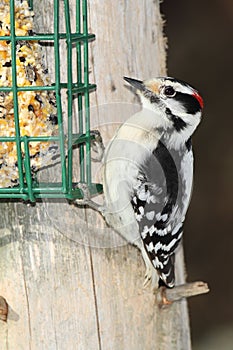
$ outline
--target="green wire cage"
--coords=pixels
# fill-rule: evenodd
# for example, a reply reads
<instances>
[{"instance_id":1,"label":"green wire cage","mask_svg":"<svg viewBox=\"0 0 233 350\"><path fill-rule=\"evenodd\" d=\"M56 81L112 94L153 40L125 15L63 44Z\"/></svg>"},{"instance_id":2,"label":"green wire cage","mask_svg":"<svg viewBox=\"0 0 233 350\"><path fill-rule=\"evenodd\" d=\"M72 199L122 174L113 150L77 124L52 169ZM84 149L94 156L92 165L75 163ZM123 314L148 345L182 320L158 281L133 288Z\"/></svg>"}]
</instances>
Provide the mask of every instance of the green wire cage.
<instances>
[{"instance_id":1,"label":"green wire cage","mask_svg":"<svg viewBox=\"0 0 233 350\"><path fill-rule=\"evenodd\" d=\"M89 83L89 59L88 54L90 41L96 37L88 32L87 0L76 0L75 19L75 31L71 25L69 0L53 0L53 29L51 33L35 33L29 30L26 34L18 30L17 18L21 18L16 11L19 1L8 0L10 28L9 32L1 32L0 43L10 45L11 63L7 65L11 72L12 84L0 84L0 95L12 96L12 111L14 126L14 133L10 136L1 131L0 138L0 145L5 145L5 148L14 147L16 151L15 153L18 177L16 185L9 186L0 188L0 198L11 199L21 199L33 202L42 198L65 198L71 201L82 198L82 192L78 187L79 182L87 184L91 194L96 194L102 191L102 185L92 182L91 163L90 151L92 135L90 131L90 92L95 90L96 86ZM39 93L52 93L55 99L56 107L57 130L55 135L31 135L27 133L22 133L19 107L19 95L30 91L34 94ZM22 86L19 82L19 72L17 67L18 57L17 45L27 48L28 43L40 43L46 42L53 49L54 63L54 81L49 84L30 84ZM32 171L32 158L30 147L39 143L52 144L56 142L59 146L59 159L61 171L61 178L57 181L40 182ZM78 179L74 180L74 149L78 149L78 160L79 164L78 171ZM60 68L64 61L64 53L66 57L66 74L67 78L64 83L61 79ZM74 132L74 103L76 103L76 123L78 127L78 132ZM61 98L65 91L66 97L65 112ZM60 27L61 17L64 22L65 31L61 31ZM33 1L28 0L29 11L33 10ZM61 55L61 45L67 49ZM1 118L0 122L5 126L6 119ZM20 62L25 61L25 57L20 57Z\"/></svg>"}]
</instances>

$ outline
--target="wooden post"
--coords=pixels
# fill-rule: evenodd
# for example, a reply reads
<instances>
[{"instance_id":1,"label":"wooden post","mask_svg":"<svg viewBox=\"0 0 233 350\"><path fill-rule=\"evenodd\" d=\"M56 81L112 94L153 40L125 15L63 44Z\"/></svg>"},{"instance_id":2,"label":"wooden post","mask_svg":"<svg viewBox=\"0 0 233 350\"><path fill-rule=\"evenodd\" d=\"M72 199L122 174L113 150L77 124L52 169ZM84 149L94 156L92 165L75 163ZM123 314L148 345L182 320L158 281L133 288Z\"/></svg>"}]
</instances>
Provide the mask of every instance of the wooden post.
<instances>
[{"instance_id":1,"label":"wooden post","mask_svg":"<svg viewBox=\"0 0 233 350\"><path fill-rule=\"evenodd\" d=\"M151 288L143 289L144 274L145 270L142 258L136 248L126 244L116 233L106 227L99 215L89 209L83 210L61 201L62 202L42 202L32 206L21 203L1 203L0 260L1 287L0 293L8 302L8 317L6 322L0 320L0 348L11 350L28 349L53 350L58 349L97 350L122 349L191 350L189 324L186 300L181 300L165 308L161 308ZM136 110L140 108L136 97L124 86L123 75L144 79L165 74L165 42L158 0L113 1L101 0L91 0L89 4L89 20L90 32L96 33L96 40L91 44L90 53L91 70L90 80L97 83L98 89L91 96L92 111L92 126L102 129L105 143L111 137L116 126ZM38 26L44 25L49 27L52 11L52 0L34 1L35 17ZM184 269L182 249L177 254L176 272L178 284L184 283ZM71 0L71 10L76 0ZM97 167L94 174L99 172Z\"/></svg>"}]
</instances>

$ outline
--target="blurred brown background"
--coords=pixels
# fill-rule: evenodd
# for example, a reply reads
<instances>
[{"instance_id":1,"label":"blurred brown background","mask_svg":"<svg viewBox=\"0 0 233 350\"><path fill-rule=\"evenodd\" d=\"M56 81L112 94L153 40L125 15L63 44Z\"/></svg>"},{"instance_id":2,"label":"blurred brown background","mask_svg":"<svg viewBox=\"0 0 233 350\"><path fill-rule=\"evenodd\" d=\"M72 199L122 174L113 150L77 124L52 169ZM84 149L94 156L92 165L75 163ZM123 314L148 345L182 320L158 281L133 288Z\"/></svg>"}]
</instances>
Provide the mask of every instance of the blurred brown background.
<instances>
[{"instance_id":1,"label":"blurred brown background","mask_svg":"<svg viewBox=\"0 0 233 350\"><path fill-rule=\"evenodd\" d=\"M233 187L232 183L233 175L233 164L232 160L233 146L233 6L232 0L218 0L213 2L200 0L192 1L181 0L173 1L164 0L160 8L166 21L165 28L165 34L168 38L168 74L184 80L188 82L199 90L204 98L205 105L203 121L194 136L193 143L196 157L195 162L195 180L193 196L186 223L184 238L185 252L189 281L200 280L208 281L211 290L209 295L192 298L189 303L190 307L192 334L194 349L221 349L225 350L233 349L233 215Z\"/></svg>"}]
</instances>

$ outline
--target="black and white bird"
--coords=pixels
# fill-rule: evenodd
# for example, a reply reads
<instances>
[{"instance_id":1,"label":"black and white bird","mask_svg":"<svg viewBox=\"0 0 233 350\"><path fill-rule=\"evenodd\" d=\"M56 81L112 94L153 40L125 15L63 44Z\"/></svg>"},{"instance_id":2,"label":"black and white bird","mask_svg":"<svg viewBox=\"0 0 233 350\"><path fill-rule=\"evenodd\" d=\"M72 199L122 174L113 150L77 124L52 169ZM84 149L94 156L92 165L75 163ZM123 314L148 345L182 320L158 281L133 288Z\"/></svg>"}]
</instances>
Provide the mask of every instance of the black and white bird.
<instances>
[{"instance_id":1,"label":"black and white bird","mask_svg":"<svg viewBox=\"0 0 233 350\"><path fill-rule=\"evenodd\" d=\"M197 91L185 82L169 77L163 77L142 81L125 77L124 79L135 88L142 102L142 110L132 116L121 126L105 151L104 161L103 184L105 203L105 209L103 213L108 224L121 234L127 241L135 245L141 250L146 266L146 284L150 281L155 284L159 278L168 287L173 287L175 283L174 262L175 252L182 238L183 226L191 195L193 179L193 155L191 141L191 137L200 122L203 106L203 100Z\"/></svg>"}]
</instances>

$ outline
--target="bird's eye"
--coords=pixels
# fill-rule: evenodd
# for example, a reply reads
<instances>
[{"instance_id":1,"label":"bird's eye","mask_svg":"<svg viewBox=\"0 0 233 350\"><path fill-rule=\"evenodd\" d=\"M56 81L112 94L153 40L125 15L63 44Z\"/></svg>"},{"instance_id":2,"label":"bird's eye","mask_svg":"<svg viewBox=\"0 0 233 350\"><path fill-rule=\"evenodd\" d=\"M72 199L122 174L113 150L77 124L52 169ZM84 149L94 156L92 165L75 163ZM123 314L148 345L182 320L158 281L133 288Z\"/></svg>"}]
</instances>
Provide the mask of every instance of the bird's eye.
<instances>
[{"instance_id":1,"label":"bird's eye","mask_svg":"<svg viewBox=\"0 0 233 350\"><path fill-rule=\"evenodd\" d=\"M164 95L168 97L172 97L175 96L176 92L172 86L166 86L165 88L164 86L163 93Z\"/></svg>"}]
</instances>

